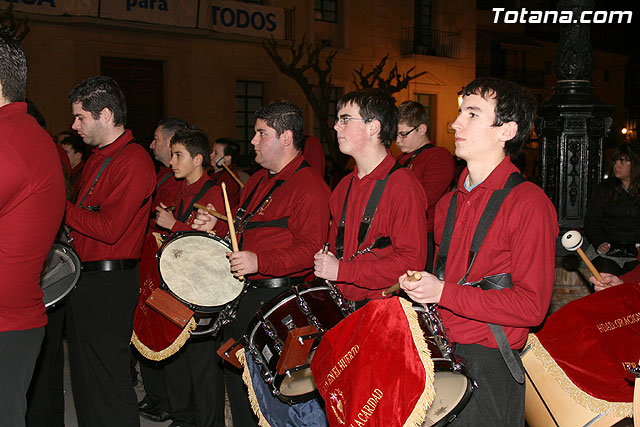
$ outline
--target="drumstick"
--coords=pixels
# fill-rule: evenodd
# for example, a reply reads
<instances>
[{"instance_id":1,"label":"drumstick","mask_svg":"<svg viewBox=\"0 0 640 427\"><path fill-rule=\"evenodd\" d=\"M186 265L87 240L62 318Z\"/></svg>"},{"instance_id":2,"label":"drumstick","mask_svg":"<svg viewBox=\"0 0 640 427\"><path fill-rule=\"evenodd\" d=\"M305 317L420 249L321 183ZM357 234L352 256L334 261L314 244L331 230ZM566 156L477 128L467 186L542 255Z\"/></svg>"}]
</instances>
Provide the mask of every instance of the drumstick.
<instances>
[{"instance_id":1,"label":"drumstick","mask_svg":"<svg viewBox=\"0 0 640 427\"><path fill-rule=\"evenodd\" d=\"M225 168L225 169L240 186L242 188L244 188L244 184L239 178L226 164L224 160L224 157L220 157L216 162L216 166L221 167L221 166Z\"/></svg>"},{"instance_id":2,"label":"drumstick","mask_svg":"<svg viewBox=\"0 0 640 427\"><path fill-rule=\"evenodd\" d=\"M231 214L231 210L226 190L226 185L224 182L220 184L222 189L225 204L225 208L227 216L227 220L229 229L229 233L231 238L233 252L237 252L239 251L235 229L234 223ZM240 280L244 280L244 276L239 276L238 279Z\"/></svg>"},{"instance_id":3,"label":"drumstick","mask_svg":"<svg viewBox=\"0 0 640 427\"><path fill-rule=\"evenodd\" d=\"M570 230L564 234L561 240L563 247L569 251L573 251L577 252L586 265L587 267L598 281L602 281L602 277L601 275L586 255L581 248L583 241L583 237L578 231L574 230Z\"/></svg>"},{"instance_id":4,"label":"drumstick","mask_svg":"<svg viewBox=\"0 0 640 427\"><path fill-rule=\"evenodd\" d=\"M227 216L224 215L214 210L209 209L201 204L197 203L194 203L193 206L198 209L202 209L207 211L207 212L215 217L225 221L227 221Z\"/></svg>"},{"instance_id":5,"label":"drumstick","mask_svg":"<svg viewBox=\"0 0 640 427\"><path fill-rule=\"evenodd\" d=\"M382 292L382 296L386 296L395 292L400 289L400 285L401 284L397 283L396 284L392 286L386 290ZM421 280L422 276L420 272L415 272L414 274L407 277L408 282L409 281L416 281Z\"/></svg>"}]
</instances>

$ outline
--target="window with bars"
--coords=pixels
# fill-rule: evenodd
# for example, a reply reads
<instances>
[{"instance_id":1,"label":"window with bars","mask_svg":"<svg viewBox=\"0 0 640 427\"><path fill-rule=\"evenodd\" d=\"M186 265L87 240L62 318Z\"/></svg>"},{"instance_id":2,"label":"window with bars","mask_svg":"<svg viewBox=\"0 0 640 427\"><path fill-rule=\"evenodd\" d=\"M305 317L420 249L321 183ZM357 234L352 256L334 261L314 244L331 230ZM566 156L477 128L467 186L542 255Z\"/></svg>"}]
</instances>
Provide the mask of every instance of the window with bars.
<instances>
[{"instance_id":1,"label":"window with bars","mask_svg":"<svg viewBox=\"0 0 640 427\"><path fill-rule=\"evenodd\" d=\"M254 135L255 111L263 105L264 99L264 82L238 80L236 84L236 138L240 145L241 151L241 155L248 155L251 151L250 142Z\"/></svg>"},{"instance_id":2,"label":"window with bars","mask_svg":"<svg viewBox=\"0 0 640 427\"><path fill-rule=\"evenodd\" d=\"M437 96L432 94L425 94L415 93L415 101L423 105L427 113L429 120L428 130L427 133L430 140L435 144L436 130L436 104Z\"/></svg>"},{"instance_id":3,"label":"window with bars","mask_svg":"<svg viewBox=\"0 0 640 427\"><path fill-rule=\"evenodd\" d=\"M322 21L326 22L337 23L337 0L315 0L314 9L314 19L317 21Z\"/></svg>"}]
</instances>

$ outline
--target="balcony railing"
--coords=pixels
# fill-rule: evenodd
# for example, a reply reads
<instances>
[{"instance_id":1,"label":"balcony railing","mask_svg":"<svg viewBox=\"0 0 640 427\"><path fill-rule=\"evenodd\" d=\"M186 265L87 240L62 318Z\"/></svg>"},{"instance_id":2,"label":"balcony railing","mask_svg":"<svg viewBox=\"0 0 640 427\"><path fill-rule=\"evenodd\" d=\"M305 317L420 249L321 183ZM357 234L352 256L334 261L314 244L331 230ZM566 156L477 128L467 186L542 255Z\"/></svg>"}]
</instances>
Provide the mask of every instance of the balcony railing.
<instances>
[{"instance_id":1,"label":"balcony railing","mask_svg":"<svg viewBox=\"0 0 640 427\"><path fill-rule=\"evenodd\" d=\"M411 27L405 29L405 34L403 46L403 54L412 54L427 55L459 59L460 55L460 33L456 33L443 31L434 30L429 27Z\"/></svg>"}]
</instances>

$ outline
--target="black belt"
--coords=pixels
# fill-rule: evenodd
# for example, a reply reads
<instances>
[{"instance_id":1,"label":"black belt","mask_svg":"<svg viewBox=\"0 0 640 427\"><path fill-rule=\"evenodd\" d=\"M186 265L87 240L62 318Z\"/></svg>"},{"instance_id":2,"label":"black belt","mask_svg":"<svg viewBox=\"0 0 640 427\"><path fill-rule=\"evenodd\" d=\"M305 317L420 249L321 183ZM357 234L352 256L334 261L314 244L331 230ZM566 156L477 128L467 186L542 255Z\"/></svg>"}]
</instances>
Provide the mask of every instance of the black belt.
<instances>
[{"instance_id":1,"label":"black belt","mask_svg":"<svg viewBox=\"0 0 640 427\"><path fill-rule=\"evenodd\" d=\"M86 262L82 262L82 271L87 272L103 271L101 272L112 271L125 270L134 268L137 266L138 260L136 259L122 259L118 260L102 260Z\"/></svg>"},{"instance_id":2,"label":"black belt","mask_svg":"<svg viewBox=\"0 0 640 427\"><path fill-rule=\"evenodd\" d=\"M262 279L250 280L249 283L252 287L257 288L277 288L298 285L304 282L304 277L284 277L282 278Z\"/></svg>"}]
</instances>

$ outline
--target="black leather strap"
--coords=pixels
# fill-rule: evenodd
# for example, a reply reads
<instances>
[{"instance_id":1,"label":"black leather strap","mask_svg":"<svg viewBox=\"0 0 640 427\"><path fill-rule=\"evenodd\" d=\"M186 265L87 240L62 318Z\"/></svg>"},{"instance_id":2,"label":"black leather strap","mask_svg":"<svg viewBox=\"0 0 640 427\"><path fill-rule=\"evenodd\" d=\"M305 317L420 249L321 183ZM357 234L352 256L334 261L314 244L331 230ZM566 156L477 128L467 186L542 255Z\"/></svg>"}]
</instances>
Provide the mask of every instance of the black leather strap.
<instances>
[{"instance_id":1,"label":"black leather strap","mask_svg":"<svg viewBox=\"0 0 640 427\"><path fill-rule=\"evenodd\" d=\"M298 285L304 282L304 277L284 277L282 278L262 279L250 280L249 285L255 288L278 288L291 286Z\"/></svg>"},{"instance_id":2,"label":"black leather strap","mask_svg":"<svg viewBox=\"0 0 640 427\"><path fill-rule=\"evenodd\" d=\"M84 262L82 264L82 272L91 272L100 271L104 272L109 271L115 271L131 269L136 267L138 263L138 259L124 259L120 260L103 260Z\"/></svg>"},{"instance_id":3,"label":"black leather strap","mask_svg":"<svg viewBox=\"0 0 640 427\"><path fill-rule=\"evenodd\" d=\"M433 144L429 143L427 143L413 152L409 158L403 166L407 167L421 152L427 149L433 148L434 146Z\"/></svg>"},{"instance_id":4,"label":"black leather strap","mask_svg":"<svg viewBox=\"0 0 640 427\"><path fill-rule=\"evenodd\" d=\"M200 200L214 185L213 181L207 180L202 186L200 190L192 199L189 205L185 209L183 206L183 202L181 199L177 215L177 220L184 223L189 217L195 208L192 204L199 202Z\"/></svg>"}]
</instances>

